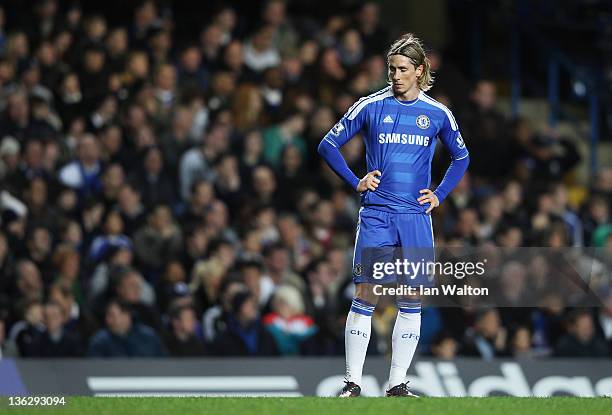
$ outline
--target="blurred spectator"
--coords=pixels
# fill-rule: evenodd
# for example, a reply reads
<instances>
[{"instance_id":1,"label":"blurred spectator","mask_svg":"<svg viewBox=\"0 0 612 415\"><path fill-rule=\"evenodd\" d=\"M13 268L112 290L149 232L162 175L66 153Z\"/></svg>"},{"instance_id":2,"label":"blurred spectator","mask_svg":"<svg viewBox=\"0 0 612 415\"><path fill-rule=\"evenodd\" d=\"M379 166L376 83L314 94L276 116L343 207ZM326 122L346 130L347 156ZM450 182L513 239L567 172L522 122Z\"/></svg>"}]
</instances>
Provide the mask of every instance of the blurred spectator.
<instances>
[{"instance_id":1,"label":"blurred spectator","mask_svg":"<svg viewBox=\"0 0 612 415\"><path fill-rule=\"evenodd\" d=\"M594 196L588 203L584 210L582 217L583 217L582 223L583 223L584 234L583 238L586 246L592 246L595 233L598 229L602 229L605 225L610 223L612 220L610 216L610 206L602 196Z\"/></svg>"},{"instance_id":2,"label":"blurred spectator","mask_svg":"<svg viewBox=\"0 0 612 415\"><path fill-rule=\"evenodd\" d=\"M104 256L101 261L97 263L89 281L88 294L88 300L97 303L102 302L106 300L106 296L111 285L111 273L132 265L133 257L133 253L131 247L126 245L111 245L105 252Z\"/></svg>"},{"instance_id":3,"label":"blurred spectator","mask_svg":"<svg viewBox=\"0 0 612 415\"><path fill-rule=\"evenodd\" d=\"M20 149L20 144L13 136L5 136L0 143L0 180L15 174L18 168L20 159L19 157Z\"/></svg>"},{"instance_id":4,"label":"blurred spectator","mask_svg":"<svg viewBox=\"0 0 612 415\"><path fill-rule=\"evenodd\" d=\"M336 312L336 303L333 289L333 285L337 276L334 274L334 270L330 262L324 259L320 258L312 261L308 265L304 271L306 285L305 292L301 291L305 299L305 309L308 315L312 316L316 324L323 330L333 330L333 317Z\"/></svg>"},{"instance_id":5,"label":"blurred spectator","mask_svg":"<svg viewBox=\"0 0 612 415\"><path fill-rule=\"evenodd\" d=\"M212 146L212 142L214 135L223 134L220 126L212 126L208 132L200 147L195 147L185 152L181 159L179 167L179 175L181 194L184 200L188 200L192 186L197 180L212 180L215 176L211 165L212 161L218 154L216 149Z\"/></svg>"},{"instance_id":6,"label":"blurred spectator","mask_svg":"<svg viewBox=\"0 0 612 415\"><path fill-rule=\"evenodd\" d=\"M182 246L182 236L179 226L173 222L172 212L169 207L165 205L157 205L148 218L148 224L136 231L134 235L134 247L137 258L147 274L155 276L160 273L164 265L169 259L178 255Z\"/></svg>"},{"instance_id":7,"label":"blurred spectator","mask_svg":"<svg viewBox=\"0 0 612 415\"><path fill-rule=\"evenodd\" d=\"M56 282L49 290L49 301L59 305L61 309L64 328L72 333L77 334L81 341L80 350L85 350L90 338L98 329L98 323L95 317L91 311L84 303L79 304L76 300L70 288L60 282Z\"/></svg>"},{"instance_id":8,"label":"blurred spectator","mask_svg":"<svg viewBox=\"0 0 612 415\"><path fill-rule=\"evenodd\" d=\"M54 357L77 357L82 354L80 340L76 334L64 327L64 320L60 305L56 303L50 302L44 305L44 317L45 331L37 337L32 347L34 351L32 357L43 357L47 358Z\"/></svg>"},{"instance_id":9,"label":"blurred spectator","mask_svg":"<svg viewBox=\"0 0 612 415\"><path fill-rule=\"evenodd\" d=\"M275 286L288 285L298 289L302 296L305 293L306 287L302 278L292 271L289 253L286 247L280 244L272 244L265 248L264 249L263 253L266 269L266 274L265 278L269 278Z\"/></svg>"},{"instance_id":10,"label":"blurred spectator","mask_svg":"<svg viewBox=\"0 0 612 415\"><path fill-rule=\"evenodd\" d=\"M154 27L160 24L158 16L158 10L155 2L150 0L141 2L135 11L134 15L133 24L130 31L131 38L142 46L142 42L147 34L148 30L152 27Z\"/></svg>"},{"instance_id":11,"label":"blurred spectator","mask_svg":"<svg viewBox=\"0 0 612 415\"><path fill-rule=\"evenodd\" d=\"M70 289L74 297L78 303L82 303L84 299L81 286L81 258L78 252L74 247L67 245L60 245L55 250L52 258L54 266L58 271L54 279L54 284L60 284Z\"/></svg>"},{"instance_id":12,"label":"blurred spectator","mask_svg":"<svg viewBox=\"0 0 612 415\"><path fill-rule=\"evenodd\" d=\"M89 43L82 56L81 61L81 68L79 72L79 77L83 94L84 103L89 110L93 109L98 101L104 97L108 83L108 74L105 69L106 59L104 48L95 43ZM94 30L106 30L98 27L103 24L103 20L93 16L90 22L90 27Z\"/></svg>"},{"instance_id":13,"label":"blurred spectator","mask_svg":"<svg viewBox=\"0 0 612 415\"><path fill-rule=\"evenodd\" d=\"M261 72L267 68L277 66L281 61L279 51L273 43L275 30L274 26L270 24L265 24L256 29L244 46L244 60L247 67L255 72Z\"/></svg>"},{"instance_id":14,"label":"blurred spectator","mask_svg":"<svg viewBox=\"0 0 612 415\"><path fill-rule=\"evenodd\" d=\"M329 105L333 105L335 96L339 95L342 84L346 81L347 73L341 62L340 57L336 49L332 48L327 48L321 52L319 63L320 68L319 77L316 84L319 85L319 93L324 104Z\"/></svg>"},{"instance_id":15,"label":"blurred spectator","mask_svg":"<svg viewBox=\"0 0 612 415\"><path fill-rule=\"evenodd\" d=\"M345 67L350 67L362 61L364 53L361 37L358 31L354 29L347 29L342 36L340 40L340 44L338 48L340 59L342 63Z\"/></svg>"},{"instance_id":16,"label":"blurred spectator","mask_svg":"<svg viewBox=\"0 0 612 415\"><path fill-rule=\"evenodd\" d=\"M182 50L180 56L177 73L178 83L179 90L184 91L195 89L202 91L207 87L210 75L202 64L202 53L196 45L189 45Z\"/></svg>"},{"instance_id":17,"label":"blurred spectator","mask_svg":"<svg viewBox=\"0 0 612 415\"><path fill-rule=\"evenodd\" d=\"M459 347L458 343L450 333L446 332L441 332L433 338L430 348L433 356L437 358L448 360L454 359L457 355L457 352Z\"/></svg>"},{"instance_id":18,"label":"blurred spectator","mask_svg":"<svg viewBox=\"0 0 612 415\"><path fill-rule=\"evenodd\" d=\"M172 45L172 39L169 31L159 27L153 27L147 32L148 47L153 65L158 68L158 75L160 70L167 73L162 76L169 80L175 76L170 74L169 68L174 73L174 68L170 65L168 65L169 59L169 55ZM157 94L157 97L160 102L168 104L170 101L166 100L172 95L166 93L170 92L170 88L166 88L162 87L158 92L166 92L165 97Z\"/></svg>"},{"instance_id":19,"label":"blurred spectator","mask_svg":"<svg viewBox=\"0 0 612 415\"><path fill-rule=\"evenodd\" d=\"M243 185L239 170L238 160L235 155L228 154L220 156L215 167L215 173L217 178L215 191L220 200L226 204L230 212L236 212L239 208L241 197L241 193Z\"/></svg>"},{"instance_id":20,"label":"blurred spectator","mask_svg":"<svg viewBox=\"0 0 612 415\"><path fill-rule=\"evenodd\" d=\"M115 247L126 247L131 249L132 245L132 241L124 233L124 225L122 217L118 210L109 210L101 221L102 228L100 233L95 236L91 242L89 254L90 258L94 261L98 261L106 256L110 248ZM97 230L97 226L93 225L92 230ZM103 207L98 208L103 211Z\"/></svg>"},{"instance_id":21,"label":"blurred spectator","mask_svg":"<svg viewBox=\"0 0 612 415\"><path fill-rule=\"evenodd\" d=\"M107 60L106 58L108 68L110 73L115 74L120 73L125 64L128 50L128 35L126 29L122 27L115 27L110 30L106 38L105 44Z\"/></svg>"},{"instance_id":22,"label":"blurred spectator","mask_svg":"<svg viewBox=\"0 0 612 415\"><path fill-rule=\"evenodd\" d=\"M107 328L99 330L91 340L88 352L88 356L101 358L126 357L160 357L166 354L160 340L153 330L149 327L133 321L129 308L121 302L113 300L106 307L105 320Z\"/></svg>"},{"instance_id":23,"label":"blurred spectator","mask_svg":"<svg viewBox=\"0 0 612 415\"><path fill-rule=\"evenodd\" d=\"M6 109L0 121L0 137L10 136L14 137L19 141L23 143L26 139L32 137L34 131L34 127L31 118L30 106L25 91L17 89L10 93L6 99Z\"/></svg>"},{"instance_id":24,"label":"blurred spectator","mask_svg":"<svg viewBox=\"0 0 612 415\"><path fill-rule=\"evenodd\" d=\"M491 239L500 225L503 215L503 200L501 196L493 195L482 201L481 211L482 213L482 217L478 231L479 237L481 239Z\"/></svg>"},{"instance_id":25,"label":"blurred spectator","mask_svg":"<svg viewBox=\"0 0 612 415\"><path fill-rule=\"evenodd\" d=\"M252 294L257 300L260 306L264 306L267 305L275 289L275 285L272 279L263 273L264 269L263 264L257 260L248 260L248 259L238 263L239 276L244 283L248 288Z\"/></svg>"},{"instance_id":26,"label":"blurred spectator","mask_svg":"<svg viewBox=\"0 0 612 415\"><path fill-rule=\"evenodd\" d=\"M564 174L568 172L577 165L581 158L575 144L570 140L560 135L558 131L550 129L540 134L533 134L528 121L524 120L520 120L515 127L515 136L521 152L521 167L526 170L528 175L532 176L540 182L548 180L558 180L562 178Z\"/></svg>"},{"instance_id":27,"label":"blurred spectator","mask_svg":"<svg viewBox=\"0 0 612 415\"><path fill-rule=\"evenodd\" d=\"M531 339L531 333L528 327L522 326L518 326L511 335L510 340L510 354L515 357L520 358L530 358L536 356L532 348Z\"/></svg>"},{"instance_id":28,"label":"blurred spectator","mask_svg":"<svg viewBox=\"0 0 612 415\"><path fill-rule=\"evenodd\" d=\"M238 19L237 13L233 7L226 4L221 6L215 16L215 22L221 30L221 45L227 45L231 40L237 27Z\"/></svg>"},{"instance_id":29,"label":"blurred spectator","mask_svg":"<svg viewBox=\"0 0 612 415\"><path fill-rule=\"evenodd\" d=\"M35 263L30 260L22 259L15 264L15 279L17 291L17 300L25 302L38 301L42 301L44 288L43 281L39 269Z\"/></svg>"},{"instance_id":30,"label":"blurred spectator","mask_svg":"<svg viewBox=\"0 0 612 415\"><path fill-rule=\"evenodd\" d=\"M39 354L37 345L41 336L43 335L45 329L44 322L44 312L42 303L36 299L23 304L22 313L22 319L13 324L9 334L9 340L14 342L17 346L21 357L35 357Z\"/></svg>"},{"instance_id":31,"label":"blurred spectator","mask_svg":"<svg viewBox=\"0 0 612 415\"><path fill-rule=\"evenodd\" d=\"M567 315L567 329L568 333L561 337L555 346L554 355L560 357L602 358L609 356L609 351L605 342L600 338L596 336L593 320L591 314L585 310L576 310Z\"/></svg>"},{"instance_id":32,"label":"blurred spectator","mask_svg":"<svg viewBox=\"0 0 612 415\"><path fill-rule=\"evenodd\" d=\"M575 247L579 247L583 246L583 234L582 225L579 217L568 205L568 196L566 187L560 183L554 185L551 191L552 201L553 205L552 210L564 223L566 225L569 238L569 244Z\"/></svg>"},{"instance_id":33,"label":"blurred spectator","mask_svg":"<svg viewBox=\"0 0 612 415\"><path fill-rule=\"evenodd\" d=\"M63 124L66 125L72 125L72 123L77 117L85 115L82 107L83 97L80 80L76 73L70 72L72 73L65 74L61 81L59 94L57 104L57 108Z\"/></svg>"},{"instance_id":34,"label":"blurred spectator","mask_svg":"<svg viewBox=\"0 0 612 415\"><path fill-rule=\"evenodd\" d=\"M194 265L198 260L203 259L208 249L209 237L204 226L201 224L193 224L190 230L188 230L185 236L185 247L180 260L188 273L192 269Z\"/></svg>"},{"instance_id":35,"label":"blurred spectator","mask_svg":"<svg viewBox=\"0 0 612 415\"><path fill-rule=\"evenodd\" d=\"M285 147L290 146L296 147L299 151L302 158L306 156L306 148L304 140L301 136L305 127L305 122L304 117L300 114L294 114L286 118L282 124L270 128L264 131L263 135L264 139L264 157L273 166L278 167L281 162L281 156Z\"/></svg>"},{"instance_id":36,"label":"blurred spectator","mask_svg":"<svg viewBox=\"0 0 612 415\"><path fill-rule=\"evenodd\" d=\"M217 303L220 289L221 283L226 274L227 270L225 264L219 258L213 258L205 261L203 260L196 263L193 268L193 273L189 287L194 296L196 302L201 309L205 310Z\"/></svg>"},{"instance_id":37,"label":"blurred spectator","mask_svg":"<svg viewBox=\"0 0 612 415\"><path fill-rule=\"evenodd\" d=\"M278 219L279 238L282 243L289 251L289 258L292 268L299 272L303 270L310 261L312 255L311 248L311 244L305 236L303 226L296 215L290 214L280 215Z\"/></svg>"},{"instance_id":38,"label":"blurred spectator","mask_svg":"<svg viewBox=\"0 0 612 415\"><path fill-rule=\"evenodd\" d=\"M475 176L482 177L488 175L496 177L504 177L509 174L513 166L516 150L512 148L513 142L506 137L499 137L505 133L504 125L508 122L497 108L497 89L495 83L490 80L479 80L473 88L471 95L470 107L462 115L462 126L465 138L469 137L470 147L475 160L471 165L470 170Z\"/></svg>"},{"instance_id":39,"label":"blurred spectator","mask_svg":"<svg viewBox=\"0 0 612 415\"><path fill-rule=\"evenodd\" d=\"M260 320L256 298L248 291L242 291L235 294L232 299L231 311L228 313L226 321L227 326L226 330L218 334L212 346L213 350L213 354L227 356L272 356L280 353L273 336L266 329Z\"/></svg>"},{"instance_id":40,"label":"blurred spectator","mask_svg":"<svg viewBox=\"0 0 612 415\"><path fill-rule=\"evenodd\" d=\"M263 80L263 84L261 90L266 112L272 121L276 121L282 117L281 111L283 103L283 93L285 81L284 77L284 73L281 66L269 68L264 71Z\"/></svg>"},{"instance_id":41,"label":"blurred spectator","mask_svg":"<svg viewBox=\"0 0 612 415\"><path fill-rule=\"evenodd\" d=\"M467 331L460 352L463 356L477 356L486 360L490 360L496 357L502 357L507 355L507 329L502 326L499 315L496 309L485 309L478 312L474 321L474 326Z\"/></svg>"},{"instance_id":42,"label":"blurred spectator","mask_svg":"<svg viewBox=\"0 0 612 415\"><path fill-rule=\"evenodd\" d=\"M186 283L187 279L186 273L184 268L180 261L176 260L171 260L166 266L162 275L158 281L156 287L156 293L157 305L162 312L166 312L168 310L168 306L172 303L174 299L187 295L189 293L189 289Z\"/></svg>"},{"instance_id":43,"label":"blurred spectator","mask_svg":"<svg viewBox=\"0 0 612 415\"><path fill-rule=\"evenodd\" d=\"M213 23L205 27L200 34L200 47L206 66L212 66L218 57L222 44L222 40L223 32L222 28L219 24Z\"/></svg>"},{"instance_id":44,"label":"blurred spectator","mask_svg":"<svg viewBox=\"0 0 612 415\"><path fill-rule=\"evenodd\" d=\"M126 183L118 189L117 198L118 205L117 208L123 221L126 234L131 235L145 222L145 208L142 202L140 191L133 185Z\"/></svg>"},{"instance_id":45,"label":"blurred spectator","mask_svg":"<svg viewBox=\"0 0 612 415\"><path fill-rule=\"evenodd\" d=\"M156 103L155 114L155 118L159 123L162 128L166 128L169 124L171 113L177 99L176 80L176 71L173 65L166 63L158 67L154 75L154 83ZM168 37L162 31L160 36Z\"/></svg>"},{"instance_id":46,"label":"blurred spectator","mask_svg":"<svg viewBox=\"0 0 612 415\"><path fill-rule=\"evenodd\" d=\"M274 337L278 346L280 353L284 355L295 355L299 353L300 349L300 344L311 336L315 334L318 329L310 316L304 314L304 306L301 293L294 287L290 286L280 286L276 290L272 298L271 312L263 317L262 322Z\"/></svg>"},{"instance_id":47,"label":"blurred spectator","mask_svg":"<svg viewBox=\"0 0 612 415\"><path fill-rule=\"evenodd\" d=\"M202 137L191 137L191 129L194 122L194 114L192 110L187 107L177 107L174 112L171 124L167 133L161 136L159 144L163 154L163 161L165 162L166 172L171 179L173 184L176 182L178 168L181 154L185 152L191 144L192 140L197 142L201 141Z\"/></svg>"},{"instance_id":48,"label":"blurred spectator","mask_svg":"<svg viewBox=\"0 0 612 415\"><path fill-rule=\"evenodd\" d=\"M102 177L103 195L106 207L107 208L114 206L118 201L118 195L121 188L125 181L125 174L123 168L118 164L110 164L105 170Z\"/></svg>"},{"instance_id":49,"label":"blurred spectator","mask_svg":"<svg viewBox=\"0 0 612 415\"><path fill-rule=\"evenodd\" d=\"M202 326L204 329L204 338L207 343L213 343L217 335L227 329L227 317L232 309L233 296L237 293L247 290L246 285L239 280L231 278L226 278L222 283L219 289L218 304L207 309L202 316Z\"/></svg>"},{"instance_id":50,"label":"blurred spectator","mask_svg":"<svg viewBox=\"0 0 612 415\"><path fill-rule=\"evenodd\" d=\"M63 185L76 189L80 198L84 199L89 196L95 196L101 192L102 188L101 178L102 168L98 140L92 135L85 135L77 145L77 158L62 168L59 173L59 178Z\"/></svg>"},{"instance_id":51,"label":"blurred spectator","mask_svg":"<svg viewBox=\"0 0 612 415\"><path fill-rule=\"evenodd\" d=\"M274 30L274 37L273 42L276 48L282 53L288 53L295 50L297 46L298 36L293 24L286 12L287 10L287 4L286 0L273 0L265 2L265 3L262 9L262 21L270 25Z\"/></svg>"},{"instance_id":52,"label":"blurred spectator","mask_svg":"<svg viewBox=\"0 0 612 415\"><path fill-rule=\"evenodd\" d=\"M116 121L118 106L116 98L111 95L108 95L96 101L93 112L92 112L87 121L87 130L93 132L98 132L112 125Z\"/></svg>"},{"instance_id":53,"label":"blurred spectator","mask_svg":"<svg viewBox=\"0 0 612 415\"><path fill-rule=\"evenodd\" d=\"M195 331L198 323L193 308L186 306L179 306L171 309L169 313L171 329L170 333L166 340L166 344L170 355L174 357L188 357L201 356L206 354L206 350L203 341L197 337Z\"/></svg>"},{"instance_id":54,"label":"blurred spectator","mask_svg":"<svg viewBox=\"0 0 612 415\"><path fill-rule=\"evenodd\" d=\"M384 28L380 23L380 5L372 1L367 1L362 4L357 16L357 26L364 43L364 51L367 56L378 53L386 47L388 36Z\"/></svg>"},{"instance_id":55,"label":"blurred spectator","mask_svg":"<svg viewBox=\"0 0 612 415\"><path fill-rule=\"evenodd\" d=\"M561 298L557 295L543 293L540 301L542 306L533 312L532 317L532 341L534 347L539 353L548 354L552 353L552 349L564 332L562 316L563 311Z\"/></svg>"},{"instance_id":56,"label":"blurred spectator","mask_svg":"<svg viewBox=\"0 0 612 415\"><path fill-rule=\"evenodd\" d=\"M278 205L280 196L278 193L277 182L274 172L270 167L263 165L253 168L251 177L254 194L250 197L253 197L253 206L260 206L272 204L273 205Z\"/></svg>"},{"instance_id":57,"label":"blurred spectator","mask_svg":"<svg viewBox=\"0 0 612 415\"><path fill-rule=\"evenodd\" d=\"M151 287L136 270L128 268L121 268L116 270L113 279L114 285L111 289L111 298L115 298L127 307L129 307L130 313L135 322L144 324L161 334L162 328L160 312L150 304L154 304L154 292Z\"/></svg>"},{"instance_id":58,"label":"blurred spectator","mask_svg":"<svg viewBox=\"0 0 612 415\"><path fill-rule=\"evenodd\" d=\"M250 83L245 83L236 89L232 101L232 110L235 127L241 132L246 132L251 129L260 127L263 117L264 101L260 89L256 86Z\"/></svg>"},{"instance_id":59,"label":"blurred spectator","mask_svg":"<svg viewBox=\"0 0 612 415\"><path fill-rule=\"evenodd\" d=\"M51 271L52 269L51 256L52 242L49 230L43 227L37 227L32 229L26 239L27 253L28 256L40 271L45 285L49 285L52 279Z\"/></svg>"}]
</instances>

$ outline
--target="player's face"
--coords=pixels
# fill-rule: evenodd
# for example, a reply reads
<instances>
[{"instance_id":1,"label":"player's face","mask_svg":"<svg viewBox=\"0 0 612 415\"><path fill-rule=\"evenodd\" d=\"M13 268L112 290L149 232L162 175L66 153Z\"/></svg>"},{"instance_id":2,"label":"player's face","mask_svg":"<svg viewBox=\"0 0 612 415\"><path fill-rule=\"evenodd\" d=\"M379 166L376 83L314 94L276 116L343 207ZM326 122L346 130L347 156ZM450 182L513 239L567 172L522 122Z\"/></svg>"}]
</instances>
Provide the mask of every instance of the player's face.
<instances>
[{"instance_id":1,"label":"player's face","mask_svg":"<svg viewBox=\"0 0 612 415\"><path fill-rule=\"evenodd\" d=\"M423 67L421 64L416 68L409 58L403 55L390 55L388 62L388 76L392 83L392 87L395 94L400 96L419 87L417 82L422 73Z\"/></svg>"}]
</instances>

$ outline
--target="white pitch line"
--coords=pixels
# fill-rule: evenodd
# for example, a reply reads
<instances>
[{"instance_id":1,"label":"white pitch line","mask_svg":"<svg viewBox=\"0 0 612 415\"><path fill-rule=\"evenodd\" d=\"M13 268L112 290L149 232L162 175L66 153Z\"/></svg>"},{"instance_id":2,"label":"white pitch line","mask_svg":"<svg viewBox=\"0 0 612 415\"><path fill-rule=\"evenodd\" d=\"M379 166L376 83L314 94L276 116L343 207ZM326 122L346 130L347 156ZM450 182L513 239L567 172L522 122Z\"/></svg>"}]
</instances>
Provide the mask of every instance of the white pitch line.
<instances>
[{"instance_id":1,"label":"white pitch line","mask_svg":"<svg viewBox=\"0 0 612 415\"><path fill-rule=\"evenodd\" d=\"M238 392L224 393L207 392L199 393L162 392L109 392L107 393L95 393L94 396L99 397L300 397L304 395L298 392L246 392L242 393Z\"/></svg>"},{"instance_id":2,"label":"white pitch line","mask_svg":"<svg viewBox=\"0 0 612 415\"><path fill-rule=\"evenodd\" d=\"M298 383L294 376L216 376L194 377L118 377L87 377L87 384L92 391L115 391L119 390L132 391L195 391L218 390L285 390L298 389Z\"/></svg>"}]
</instances>

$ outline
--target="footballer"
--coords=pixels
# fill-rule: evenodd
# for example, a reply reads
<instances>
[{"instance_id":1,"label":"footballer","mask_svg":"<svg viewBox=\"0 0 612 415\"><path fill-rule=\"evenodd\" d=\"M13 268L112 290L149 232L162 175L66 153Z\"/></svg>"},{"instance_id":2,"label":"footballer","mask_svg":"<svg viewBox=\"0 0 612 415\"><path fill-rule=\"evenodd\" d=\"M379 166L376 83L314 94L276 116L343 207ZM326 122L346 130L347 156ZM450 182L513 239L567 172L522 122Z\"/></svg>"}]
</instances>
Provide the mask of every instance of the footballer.
<instances>
[{"instance_id":1,"label":"footballer","mask_svg":"<svg viewBox=\"0 0 612 415\"><path fill-rule=\"evenodd\" d=\"M431 211L440 205L461 179L469 165L469 154L454 117L449 109L426 94L434 82L429 63L420 40L411 34L407 34L394 41L387 52L388 76L389 86L357 101L319 143L318 151L335 173L361 195L361 200L353 259L353 280L356 286L355 295L346 321L345 336L346 369L345 384L339 397L356 397L360 395L362 372L371 332L371 319L378 300L373 288L377 285L394 283L405 284L400 275L388 275L375 278L364 271L363 256L368 248L433 248L434 242ZM396 297L398 312L392 335L392 358L386 396L417 396L409 390L405 378L418 344L421 320L421 303L417 297ZM367 174L361 180L351 171L339 149L360 131L363 137L366 151ZM432 160L438 137L450 152L452 160L441 182L434 190L430 189Z\"/></svg>"}]
</instances>

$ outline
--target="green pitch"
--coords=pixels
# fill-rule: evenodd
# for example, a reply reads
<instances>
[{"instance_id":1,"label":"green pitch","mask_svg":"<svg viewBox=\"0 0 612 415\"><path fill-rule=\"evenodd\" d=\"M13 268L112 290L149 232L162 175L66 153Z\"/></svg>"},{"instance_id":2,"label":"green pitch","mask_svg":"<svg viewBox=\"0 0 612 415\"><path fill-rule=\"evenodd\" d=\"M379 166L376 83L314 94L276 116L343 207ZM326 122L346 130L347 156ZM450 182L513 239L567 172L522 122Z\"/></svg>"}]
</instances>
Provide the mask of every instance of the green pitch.
<instances>
[{"instance_id":1,"label":"green pitch","mask_svg":"<svg viewBox=\"0 0 612 415\"><path fill-rule=\"evenodd\" d=\"M220 398L216 397L196 398L191 397L179 398L113 398L67 397L65 406L53 408L47 407L32 408L18 407L8 407L8 401L3 397L1 401L0 414L57 414L92 415L148 414L179 415L193 414L204 415L258 414L265 415L289 414L296 415L300 414L333 415L369 414L382 415L390 414L415 415L441 414L490 415L502 414L525 415L547 415L612 414L612 398L576 398L572 397L532 398L499 397L479 398L361 398L349 399L306 397L300 398Z\"/></svg>"}]
</instances>

